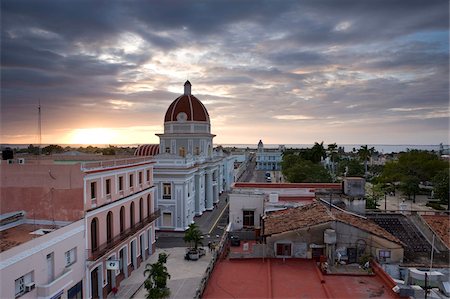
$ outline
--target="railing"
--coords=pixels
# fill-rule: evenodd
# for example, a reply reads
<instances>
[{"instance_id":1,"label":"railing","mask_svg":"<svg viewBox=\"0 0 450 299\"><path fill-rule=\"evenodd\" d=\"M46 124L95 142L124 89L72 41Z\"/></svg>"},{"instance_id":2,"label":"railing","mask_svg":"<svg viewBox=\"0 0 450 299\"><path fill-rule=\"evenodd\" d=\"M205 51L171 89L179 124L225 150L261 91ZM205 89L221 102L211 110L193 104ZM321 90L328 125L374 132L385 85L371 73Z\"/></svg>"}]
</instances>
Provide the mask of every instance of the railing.
<instances>
[{"instance_id":1,"label":"railing","mask_svg":"<svg viewBox=\"0 0 450 299\"><path fill-rule=\"evenodd\" d=\"M196 291L196 293L194 297L194 299L199 299L201 298L206 287L209 279L213 271L216 264L220 258L224 258L228 252L230 243L229 245L228 237L230 226L230 224L229 224L221 239L219 243L216 251L214 251L213 256L205 272L202 277L200 284Z\"/></svg>"},{"instance_id":2,"label":"railing","mask_svg":"<svg viewBox=\"0 0 450 299\"><path fill-rule=\"evenodd\" d=\"M96 249L87 249L88 260L92 261L96 260L103 255L123 241L147 225L155 220L160 217L160 210L157 210L149 216L125 230L115 237L97 247Z\"/></svg>"},{"instance_id":3,"label":"railing","mask_svg":"<svg viewBox=\"0 0 450 299\"><path fill-rule=\"evenodd\" d=\"M122 159L112 160L108 160L92 162L85 162L81 164L81 170L86 171L90 171L99 169L110 168L119 166L123 166L137 164L141 163L154 161L152 157L138 157L134 158Z\"/></svg>"}]
</instances>

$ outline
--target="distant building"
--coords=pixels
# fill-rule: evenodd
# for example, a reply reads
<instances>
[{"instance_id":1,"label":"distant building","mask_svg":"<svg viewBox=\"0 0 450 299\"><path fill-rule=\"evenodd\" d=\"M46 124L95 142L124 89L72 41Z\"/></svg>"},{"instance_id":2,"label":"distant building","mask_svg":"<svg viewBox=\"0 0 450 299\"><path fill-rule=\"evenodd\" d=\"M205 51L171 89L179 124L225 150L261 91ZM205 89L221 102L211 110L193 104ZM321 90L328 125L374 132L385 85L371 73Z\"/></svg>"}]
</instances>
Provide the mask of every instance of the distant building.
<instances>
[{"instance_id":1,"label":"distant building","mask_svg":"<svg viewBox=\"0 0 450 299\"><path fill-rule=\"evenodd\" d=\"M211 133L211 125L208 111L198 98L191 94L191 83L187 80L184 86L184 93L177 98L169 105L164 118L164 133L156 134L160 139L159 150L156 145L140 145L136 151L135 155L146 156L153 155L156 163L154 176L156 189L155 193L156 203L161 212L161 218L157 220L157 229L164 230L183 231L187 229L189 224L194 223L194 217L201 215L206 211L212 210L219 200L219 195L224 191L228 191L234 179L234 159L231 155L227 154L220 147L213 150L213 139L215 135Z\"/></svg>"},{"instance_id":2,"label":"distant building","mask_svg":"<svg viewBox=\"0 0 450 299\"><path fill-rule=\"evenodd\" d=\"M104 298L136 269L144 261L155 251L155 221L159 216L154 203L153 168L155 162L149 157L118 158L114 159L91 155L75 157L62 155L34 158L23 158L17 163L4 163L0 164L1 182L1 199L0 206L2 218L0 229L2 234L0 260L1 278L1 297L8 298L20 297L29 298ZM117 269L108 269L107 260L119 261ZM40 236L37 232L43 232Z\"/></svg>"},{"instance_id":3,"label":"distant building","mask_svg":"<svg viewBox=\"0 0 450 299\"><path fill-rule=\"evenodd\" d=\"M277 171L281 170L282 155L284 150L284 146L282 145L279 146L278 149L265 149L262 141L260 140L257 147L256 158L256 169L258 170Z\"/></svg>"}]
</instances>

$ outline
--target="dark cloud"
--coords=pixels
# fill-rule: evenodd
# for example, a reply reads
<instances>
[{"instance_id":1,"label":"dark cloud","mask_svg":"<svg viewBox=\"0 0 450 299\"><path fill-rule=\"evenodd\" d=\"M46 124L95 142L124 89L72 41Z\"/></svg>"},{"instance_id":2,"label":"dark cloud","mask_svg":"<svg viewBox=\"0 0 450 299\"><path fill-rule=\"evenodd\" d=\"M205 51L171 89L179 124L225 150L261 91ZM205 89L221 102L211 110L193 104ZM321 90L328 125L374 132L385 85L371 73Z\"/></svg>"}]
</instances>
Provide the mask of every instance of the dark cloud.
<instances>
[{"instance_id":1,"label":"dark cloud","mask_svg":"<svg viewBox=\"0 0 450 299\"><path fill-rule=\"evenodd\" d=\"M56 128L58 122L74 128L82 115L86 125L112 125L119 123L125 126L161 125L163 115L171 101L181 93L183 81L189 78L193 84L193 93L205 101L213 119L217 116L223 126L243 125L266 126L269 120L275 128L297 124L352 127L353 121L361 125L376 126L377 119L400 126L441 130L445 128L442 115L448 107L449 73L448 69L449 51L448 31L449 5L447 1L357 1L353 0L283 1L129 1L7 0L1 2L1 124L4 131L34 131L35 123L32 119L39 98L46 107L48 126ZM421 112L424 118L418 121Z\"/></svg>"}]
</instances>

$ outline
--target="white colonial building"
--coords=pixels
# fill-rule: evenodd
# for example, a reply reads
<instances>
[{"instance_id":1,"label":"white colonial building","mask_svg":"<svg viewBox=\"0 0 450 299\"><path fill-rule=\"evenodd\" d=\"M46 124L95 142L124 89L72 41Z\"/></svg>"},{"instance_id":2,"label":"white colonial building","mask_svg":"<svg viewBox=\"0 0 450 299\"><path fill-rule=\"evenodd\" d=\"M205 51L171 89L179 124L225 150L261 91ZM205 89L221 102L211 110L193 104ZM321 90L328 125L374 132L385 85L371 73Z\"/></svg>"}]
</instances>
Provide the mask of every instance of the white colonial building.
<instances>
[{"instance_id":1,"label":"white colonial building","mask_svg":"<svg viewBox=\"0 0 450 299\"><path fill-rule=\"evenodd\" d=\"M187 80L184 86L184 94L175 99L170 105L164 117L164 134L156 134L160 139L159 149L156 154L156 145L141 145L136 151L136 155L154 155L156 163L154 170L155 197L157 206L161 211L161 216L156 223L159 230L168 230L183 231L187 229L188 225L194 222L194 217L200 215L204 212L213 209L215 204L219 202L219 195L224 191L228 191L234 179L234 159L230 156L225 154L220 147L213 150L213 139L215 135L211 133L211 125L209 115L204 105L196 97L191 94L191 83Z\"/></svg>"},{"instance_id":2,"label":"white colonial building","mask_svg":"<svg viewBox=\"0 0 450 299\"><path fill-rule=\"evenodd\" d=\"M284 149L285 149L284 145L280 145L277 149L265 149L262 141L260 140L258 144L256 156L256 169L258 170L277 171L281 170L282 157Z\"/></svg>"}]
</instances>

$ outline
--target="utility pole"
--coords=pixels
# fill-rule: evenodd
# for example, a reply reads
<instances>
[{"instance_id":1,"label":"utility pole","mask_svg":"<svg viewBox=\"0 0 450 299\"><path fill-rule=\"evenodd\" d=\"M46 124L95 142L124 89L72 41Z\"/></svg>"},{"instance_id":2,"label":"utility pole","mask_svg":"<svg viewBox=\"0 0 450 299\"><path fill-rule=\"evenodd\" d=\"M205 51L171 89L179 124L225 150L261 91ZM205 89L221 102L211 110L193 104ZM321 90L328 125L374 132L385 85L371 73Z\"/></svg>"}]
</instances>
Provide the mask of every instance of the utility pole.
<instances>
[{"instance_id":1,"label":"utility pole","mask_svg":"<svg viewBox=\"0 0 450 299\"><path fill-rule=\"evenodd\" d=\"M39 142L39 156L41 156L42 152L41 146L42 148L41 141L42 143L41 136L41 109L40 100L39 98L38 113L38 126Z\"/></svg>"}]
</instances>

